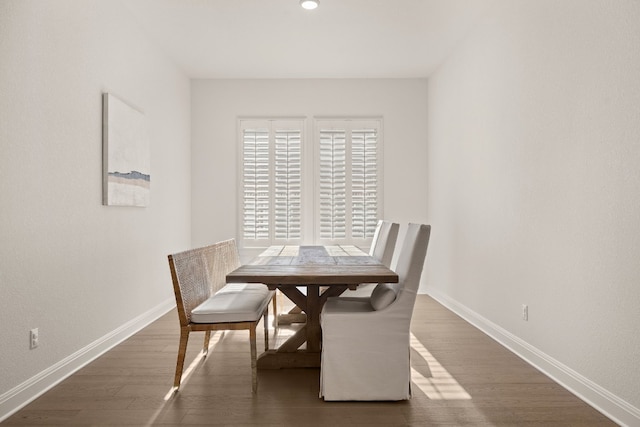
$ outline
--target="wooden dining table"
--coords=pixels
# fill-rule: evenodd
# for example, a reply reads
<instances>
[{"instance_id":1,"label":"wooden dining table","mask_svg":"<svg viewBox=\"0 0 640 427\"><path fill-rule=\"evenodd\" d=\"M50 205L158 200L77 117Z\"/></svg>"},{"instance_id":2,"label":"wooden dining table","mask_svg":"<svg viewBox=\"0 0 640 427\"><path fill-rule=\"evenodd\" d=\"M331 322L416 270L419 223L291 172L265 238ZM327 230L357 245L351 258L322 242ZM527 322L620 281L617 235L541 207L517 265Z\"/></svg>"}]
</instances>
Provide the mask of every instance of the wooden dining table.
<instances>
[{"instance_id":1,"label":"wooden dining table","mask_svg":"<svg viewBox=\"0 0 640 427\"><path fill-rule=\"evenodd\" d=\"M359 284L368 283L398 283L398 275L375 259L355 246L349 245L333 245L331 246L271 246L250 262L229 273L226 277L228 283L262 283L272 290L278 289L306 314L306 323L276 349L269 349L258 358L258 368L267 369L320 366L322 334L320 324L320 313L327 298L340 295L348 289L356 289ZM305 287L307 292L301 292L299 287ZM306 343L306 348L300 348Z\"/></svg>"}]
</instances>

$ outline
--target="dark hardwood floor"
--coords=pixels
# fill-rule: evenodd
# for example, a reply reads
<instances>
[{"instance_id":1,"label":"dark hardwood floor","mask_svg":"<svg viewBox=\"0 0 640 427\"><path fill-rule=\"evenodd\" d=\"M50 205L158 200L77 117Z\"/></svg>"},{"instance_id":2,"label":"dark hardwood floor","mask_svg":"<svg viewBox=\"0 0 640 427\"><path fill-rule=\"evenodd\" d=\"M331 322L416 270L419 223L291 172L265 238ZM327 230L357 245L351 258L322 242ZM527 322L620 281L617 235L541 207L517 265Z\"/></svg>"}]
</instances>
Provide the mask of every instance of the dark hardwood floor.
<instances>
[{"instance_id":1,"label":"dark hardwood floor","mask_svg":"<svg viewBox=\"0 0 640 427\"><path fill-rule=\"evenodd\" d=\"M170 394L175 366L179 331L176 311L172 311L79 371L3 422L1 426L34 425L224 425L322 426L382 425L393 426L606 426L615 424L560 386L426 295L419 295L413 317L412 330L413 399L401 402L325 402L318 398L319 369L296 369L260 371L258 395L252 395L248 331L227 332L213 336L209 355L191 366L178 393ZM185 366L189 366L199 352L203 334L192 334ZM284 335L292 328L282 327L278 333ZM264 337L258 335L259 350Z\"/></svg>"}]
</instances>

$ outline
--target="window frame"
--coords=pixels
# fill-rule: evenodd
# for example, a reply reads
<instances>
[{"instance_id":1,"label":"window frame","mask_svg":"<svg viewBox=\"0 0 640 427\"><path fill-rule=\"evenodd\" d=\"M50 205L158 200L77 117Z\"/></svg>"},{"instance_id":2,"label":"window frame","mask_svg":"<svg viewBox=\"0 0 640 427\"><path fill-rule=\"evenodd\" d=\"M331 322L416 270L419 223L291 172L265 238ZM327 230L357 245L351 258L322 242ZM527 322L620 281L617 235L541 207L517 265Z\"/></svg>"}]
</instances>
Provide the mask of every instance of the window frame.
<instances>
[{"instance_id":1,"label":"window frame","mask_svg":"<svg viewBox=\"0 0 640 427\"><path fill-rule=\"evenodd\" d=\"M377 219L384 219L384 145L383 116L375 116L358 117L352 116L338 117L315 116L311 119L306 117L296 116L280 117L267 116L263 117L238 117L236 121L237 127L236 134L237 156L237 212L236 216L237 226L236 234L239 248L257 254L257 250L266 248L273 245L297 245L310 244L319 245L346 244L369 248L373 237L353 238L352 231L351 216L347 214L348 234L344 239L321 239L320 232L319 191L320 171L320 131L323 126L331 125L338 129L348 129L350 141L352 129L367 127L373 128L377 130L376 140ZM301 169L300 180L300 239L278 240L274 235L274 196L271 197L269 238L257 240L245 239L244 234L245 213L244 208L244 129L265 127L269 130L270 150L269 174L270 178L270 194L274 195L275 141L275 127L300 130L300 165ZM349 173L351 172L351 161L347 166ZM349 196L349 204L351 207L351 196Z\"/></svg>"}]
</instances>

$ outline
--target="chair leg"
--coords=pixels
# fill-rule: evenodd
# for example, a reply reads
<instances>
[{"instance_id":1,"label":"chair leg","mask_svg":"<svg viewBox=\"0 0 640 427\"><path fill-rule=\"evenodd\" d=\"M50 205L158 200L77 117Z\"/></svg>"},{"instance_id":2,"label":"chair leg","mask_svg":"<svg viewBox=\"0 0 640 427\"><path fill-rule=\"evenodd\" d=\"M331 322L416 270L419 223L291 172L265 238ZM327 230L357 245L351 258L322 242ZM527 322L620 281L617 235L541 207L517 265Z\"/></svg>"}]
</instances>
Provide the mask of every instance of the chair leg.
<instances>
[{"instance_id":1,"label":"chair leg","mask_svg":"<svg viewBox=\"0 0 640 427\"><path fill-rule=\"evenodd\" d=\"M208 353L209 344L210 342L211 332L212 331L209 330L205 331L204 343L203 348L203 353L205 357Z\"/></svg>"},{"instance_id":2,"label":"chair leg","mask_svg":"<svg viewBox=\"0 0 640 427\"><path fill-rule=\"evenodd\" d=\"M176 370L174 380L174 387L179 388L183 371L184 364L189 335L189 329L185 327L181 327L179 347L177 359Z\"/></svg>"},{"instance_id":3,"label":"chair leg","mask_svg":"<svg viewBox=\"0 0 640 427\"><path fill-rule=\"evenodd\" d=\"M266 352L269 348L269 339L268 318L268 305L263 314L264 334L265 346L265 350Z\"/></svg>"},{"instance_id":4,"label":"chair leg","mask_svg":"<svg viewBox=\"0 0 640 427\"><path fill-rule=\"evenodd\" d=\"M257 321L251 325L249 330L250 334L251 356L252 381L252 392L257 394L257 356L256 335L256 331Z\"/></svg>"},{"instance_id":5,"label":"chair leg","mask_svg":"<svg viewBox=\"0 0 640 427\"><path fill-rule=\"evenodd\" d=\"M274 293L272 301L273 301L273 319L274 328L277 329L278 325L278 318L277 301L276 297L278 292L274 292Z\"/></svg>"}]
</instances>

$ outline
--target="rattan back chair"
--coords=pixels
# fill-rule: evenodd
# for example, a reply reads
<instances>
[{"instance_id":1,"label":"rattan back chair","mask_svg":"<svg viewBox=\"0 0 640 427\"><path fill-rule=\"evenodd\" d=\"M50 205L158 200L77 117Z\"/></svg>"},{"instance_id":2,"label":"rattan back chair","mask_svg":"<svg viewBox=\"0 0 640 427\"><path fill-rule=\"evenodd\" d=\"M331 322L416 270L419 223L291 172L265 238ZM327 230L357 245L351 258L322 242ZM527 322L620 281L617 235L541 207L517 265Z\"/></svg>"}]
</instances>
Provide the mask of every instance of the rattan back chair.
<instances>
[{"instance_id":1,"label":"rattan back chair","mask_svg":"<svg viewBox=\"0 0 640 427\"><path fill-rule=\"evenodd\" d=\"M203 353L206 358L212 331L227 330L249 330L250 336L252 379L252 389L255 394L257 390L257 364L256 329L260 319L229 322L203 323L192 323L192 311L226 285L226 274L234 270L241 265L235 240L231 239L211 245L174 254L168 256L180 325L180 340L174 382L174 388L179 389L183 370L189 335L193 331L205 331ZM263 313L265 333L265 350L268 349L268 304Z\"/></svg>"}]
</instances>

